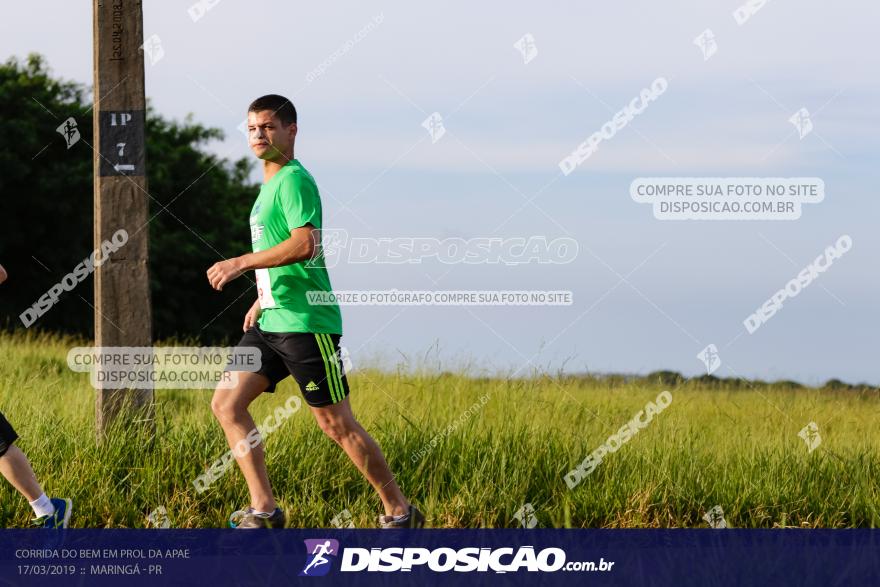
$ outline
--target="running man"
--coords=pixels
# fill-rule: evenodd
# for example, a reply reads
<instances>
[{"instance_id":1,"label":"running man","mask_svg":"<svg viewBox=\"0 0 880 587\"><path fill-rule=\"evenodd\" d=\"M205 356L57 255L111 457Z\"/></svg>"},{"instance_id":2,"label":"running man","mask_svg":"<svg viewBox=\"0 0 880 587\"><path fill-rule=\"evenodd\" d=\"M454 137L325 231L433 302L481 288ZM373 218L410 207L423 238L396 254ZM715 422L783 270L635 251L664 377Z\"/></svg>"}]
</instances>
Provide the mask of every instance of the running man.
<instances>
[{"instance_id":1,"label":"running man","mask_svg":"<svg viewBox=\"0 0 880 587\"><path fill-rule=\"evenodd\" d=\"M317 544L311 554L316 556L311 563L308 564L302 572L303 575L307 575L310 569L330 562L329 561L325 556L325 555L334 553L330 545L332 543L328 540L323 543Z\"/></svg>"},{"instance_id":2,"label":"running man","mask_svg":"<svg viewBox=\"0 0 880 587\"><path fill-rule=\"evenodd\" d=\"M0 412L0 474L18 491L27 499L35 514L33 525L46 528L67 528L72 508L71 499L48 498L42 489L25 454L14 444L18 437L15 431L4 415ZM0 285L7 279L7 274L4 268L0 265Z\"/></svg>"},{"instance_id":3,"label":"running man","mask_svg":"<svg viewBox=\"0 0 880 587\"><path fill-rule=\"evenodd\" d=\"M256 99L248 108L247 123L250 148L263 163L264 182L251 212L250 225L253 252L216 263L206 271L211 286L216 290L250 270L255 270L258 298L244 317L242 347L258 347L263 361L259 372L238 372L238 385L231 389L215 389L211 407L225 434L230 447L234 447L256 428L247 406L264 392L274 392L277 383L292 374L322 431L344 451L377 492L386 512L378 518L382 528L423 527L424 515L403 496L378 445L354 418L349 401L349 386L339 358L342 323L339 305L311 305L305 296L308 291L332 292L320 246L322 208L316 182L293 154L297 130L297 114L293 104L283 96L269 95ZM232 450L247 483L251 499L250 508L232 513L230 525L237 528L284 528L287 519L275 500L266 469L263 442L242 456Z\"/></svg>"}]
</instances>

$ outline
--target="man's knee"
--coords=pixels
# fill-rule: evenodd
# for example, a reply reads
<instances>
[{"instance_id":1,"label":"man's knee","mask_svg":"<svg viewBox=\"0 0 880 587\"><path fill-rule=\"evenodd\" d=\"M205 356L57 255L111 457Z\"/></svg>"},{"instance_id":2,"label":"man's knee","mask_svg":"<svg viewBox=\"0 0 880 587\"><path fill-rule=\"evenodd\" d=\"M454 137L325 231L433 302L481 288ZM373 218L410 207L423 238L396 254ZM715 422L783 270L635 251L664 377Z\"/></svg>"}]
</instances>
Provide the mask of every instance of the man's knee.
<instances>
[{"instance_id":1,"label":"man's knee","mask_svg":"<svg viewBox=\"0 0 880 587\"><path fill-rule=\"evenodd\" d=\"M238 382L232 387L217 385L211 401L211 409L216 418L222 423L236 420L247 413L247 409L251 402L265 390L269 383L262 374L238 373Z\"/></svg>"},{"instance_id":2,"label":"man's knee","mask_svg":"<svg viewBox=\"0 0 880 587\"><path fill-rule=\"evenodd\" d=\"M353 433L355 427L350 419L337 417L323 417L318 419L319 426L328 438L339 444L348 436Z\"/></svg>"},{"instance_id":3,"label":"man's knee","mask_svg":"<svg viewBox=\"0 0 880 587\"><path fill-rule=\"evenodd\" d=\"M232 390L228 389L217 389L214 394L211 401L211 409L216 419L221 423L229 422L235 420L236 418L243 409L236 403Z\"/></svg>"},{"instance_id":4,"label":"man's knee","mask_svg":"<svg viewBox=\"0 0 880 587\"><path fill-rule=\"evenodd\" d=\"M221 421L226 412L226 403L220 395L220 391L215 391L211 401L211 409L216 419Z\"/></svg>"}]
</instances>

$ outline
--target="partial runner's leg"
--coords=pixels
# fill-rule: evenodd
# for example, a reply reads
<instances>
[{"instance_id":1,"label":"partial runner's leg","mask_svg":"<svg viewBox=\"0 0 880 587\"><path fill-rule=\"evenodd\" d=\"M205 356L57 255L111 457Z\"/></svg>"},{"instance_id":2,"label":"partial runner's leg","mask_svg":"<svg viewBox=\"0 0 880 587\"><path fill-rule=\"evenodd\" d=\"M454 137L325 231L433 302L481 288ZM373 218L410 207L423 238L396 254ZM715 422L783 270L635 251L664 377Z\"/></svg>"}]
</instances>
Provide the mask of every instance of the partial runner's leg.
<instances>
[{"instance_id":1,"label":"partial runner's leg","mask_svg":"<svg viewBox=\"0 0 880 587\"><path fill-rule=\"evenodd\" d=\"M320 427L328 437L341 446L344 451L378 493L383 503L386 515L402 515L408 512L409 503L402 493L393 476L376 441L371 437L355 419L350 407L349 398L345 397L340 402L322 407L310 407Z\"/></svg>"},{"instance_id":2,"label":"partial runner's leg","mask_svg":"<svg viewBox=\"0 0 880 587\"><path fill-rule=\"evenodd\" d=\"M42 489L26 456L18 447L13 444L8 447L5 453L0 458L0 472L13 486L17 490L30 502L36 501L43 493Z\"/></svg>"},{"instance_id":3,"label":"partial runner's leg","mask_svg":"<svg viewBox=\"0 0 880 587\"><path fill-rule=\"evenodd\" d=\"M37 518L47 520L56 513L57 507L64 507L60 519L52 519L49 527L55 527L59 524L66 525L70 515L70 501L58 499L53 501L45 495L25 454L14 444L18 437L14 429L0 412L0 473L6 479L27 499Z\"/></svg>"},{"instance_id":4,"label":"partial runner's leg","mask_svg":"<svg viewBox=\"0 0 880 587\"><path fill-rule=\"evenodd\" d=\"M261 373L238 372L238 383L233 389L216 389L211 403L212 411L223 429L227 441L246 480L251 498L251 507L260 512L273 512L277 506L268 476L265 463L264 443L262 441L252 449L246 436L256 429L256 425L248 410L248 405L269 387L271 381ZM237 445L247 447L247 451L235 449Z\"/></svg>"}]
</instances>

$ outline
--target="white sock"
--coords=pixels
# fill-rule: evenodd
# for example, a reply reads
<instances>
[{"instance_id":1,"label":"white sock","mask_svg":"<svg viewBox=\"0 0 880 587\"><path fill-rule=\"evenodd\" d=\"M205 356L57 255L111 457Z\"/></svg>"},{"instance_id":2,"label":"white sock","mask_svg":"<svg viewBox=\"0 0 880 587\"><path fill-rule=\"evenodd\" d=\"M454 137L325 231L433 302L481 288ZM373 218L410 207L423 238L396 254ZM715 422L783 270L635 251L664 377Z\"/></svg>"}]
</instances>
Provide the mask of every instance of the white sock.
<instances>
[{"instance_id":1,"label":"white sock","mask_svg":"<svg viewBox=\"0 0 880 587\"><path fill-rule=\"evenodd\" d=\"M50 499L43 492L38 499L29 503L33 509L37 517L48 516L52 515L55 512L55 508Z\"/></svg>"}]
</instances>

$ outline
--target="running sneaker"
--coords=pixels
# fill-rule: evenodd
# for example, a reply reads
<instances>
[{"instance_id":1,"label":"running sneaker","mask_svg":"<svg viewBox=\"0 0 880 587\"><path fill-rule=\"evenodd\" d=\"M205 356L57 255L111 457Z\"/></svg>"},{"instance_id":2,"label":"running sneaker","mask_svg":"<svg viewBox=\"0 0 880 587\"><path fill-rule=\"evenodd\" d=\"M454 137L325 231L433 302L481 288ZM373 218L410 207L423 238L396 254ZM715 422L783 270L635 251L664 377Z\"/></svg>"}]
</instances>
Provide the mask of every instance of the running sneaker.
<instances>
[{"instance_id":1,"label":"running sneaker","mask_svg":"<svg viewBox=\"0 0 880 587\"><path fill-rule=\"evenodd\" d=\"M67 528L71 514L72 508L72 500L68 498L51 498L50 500L55 509L52 515L46 515L33 519L32 524L35 526L50 529Z\"/></svg>"},{"instance_id":2,"label":"running sneaker","mask_svg":"<svg viewBox=\"0 0 880 587\"><path fill-rule=\"evenodd\" d=\"M396 516L380 515L378 519L380 527L384 529L403 528L420 528L424 527L425 519L424 515L413 505L409 505L408 513Z\"/></svg>"},{"instance_id":3,"label":"running sneaker","mask_svg":"<svg viewBox=\"0 0 880 587\"><path fill-rule=\"evenodd\" d=\"M264 528L281 529L285 527L286 523L286 516L280 508L276 508L272 513L262 512L257 512L254 508L250 507L246 509L234 512L229 519L229 524L231 528L242 529L255 529Z\"/></svg>"}]
</instances>

